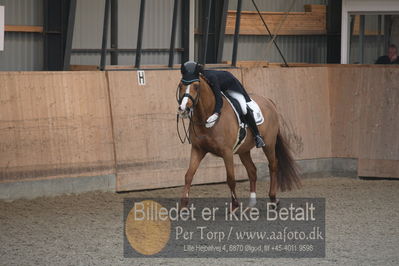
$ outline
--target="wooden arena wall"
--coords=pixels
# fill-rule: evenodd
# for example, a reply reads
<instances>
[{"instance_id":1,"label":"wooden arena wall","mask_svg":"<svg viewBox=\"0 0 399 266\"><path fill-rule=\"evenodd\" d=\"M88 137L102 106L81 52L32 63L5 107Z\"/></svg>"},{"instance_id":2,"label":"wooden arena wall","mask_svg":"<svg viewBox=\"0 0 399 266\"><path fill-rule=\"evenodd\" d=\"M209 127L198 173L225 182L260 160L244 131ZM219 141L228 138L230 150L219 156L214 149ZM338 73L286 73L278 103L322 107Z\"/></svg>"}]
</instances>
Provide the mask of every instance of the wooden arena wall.
<instances>
[{"instance_id":1,"label":"wooden arena wall","mask_svg":"<svg viewBox=\"0 0 399 266\"><path fill-rule=\"evenodd\" d=\"M332 133L332 156L337 157L350 157L358 159L358 175L368 177L394 177L399 178L399 80L399 67L365 67L337 68L331 67L329 71L328 81L330 92L330 102Z\"/></svg>"},{"instance_id":2,"label":"wooden arena wall","mask_svg":"<svg viewBox=\"0 0 399 266\"><path fill-rule=\"evenodd\" d=\"M119 191L176 186L182 185L190 154L190 146L181 144L176 135L176 88L180 75L178 70L147 71L145 85L138 85L136 71L34 72L0 72L0 184L25 181L109 175L116 175L115 189ZM362 176L399 177L399 84L396 80L399 74L399 68L386 67L382 68L349 66L345 67L326 67L260 68L247 68L231 70L243 83L249 91L271 98L276 104L284 120L285 133L290 137L297 160L328 158L358 158L358 174ZM225 181L225 174L222 159L208 155L193 182L204 183ZM246 179L245 170L236 160L236 178ZM264 156L258 151L253 151L256 162L266 162Z\"/></svg>"},{"instance_id":3,"label":"wooden arena wall","mask_svg":"<svg viewBox=\"0 0 399 266\"><path fill-rule=\"evenodd\" d=\"M0 72L0 182L12 182L25 180L48 179L62 177L91 176L105 175L114 172L114 164L113 145L108 88L105 72Z\"/></svg>"},{"instance_id":4,"label":"wooden arena wall","mask_svg":"<svg viewBox=\"0 0 399 266\"><path fill-rule=\"evenodd\" d=\"M176 90L180 77L180 71L164 70L166 71L145 71L146 85L138 85L136 72L116 71L110 71L108 74L114 130L116 162L117 160L116 172L117 176L116 189L120 191L136 189L176 186L184 184L184 176L190 159L190 147L187 143L183 145L177 137L176 128L176 113L177 109ZM200 183L221 182L225 181L225 169L222 159L209 155L203 161L194 182L196 184ZM238 177L245 178L245 169L236 161L236 172ZM238 77L242 76L240 70L232 71ZM183 127L180 123L180 130L183 135Z\"/></svg>"},{"instance_id":5,"label":"wooden arena wall","mask_svg":"<svg viewBox=\"0 0 399 266\"><path fill-rule=\"evenodd\" d=\"M249 90L268 97L275 101L288 126L288 130L296 155L296 159L327 158L354 158L358 160L357 172L359 176L370 177L399 177L399 83L397 79L399 72L399 67L361 66L346 66L339 65L324 67L270 68L242 69L244 86ZM264 159L257 152L256 160Z\"/></svg>"}]
</instances>

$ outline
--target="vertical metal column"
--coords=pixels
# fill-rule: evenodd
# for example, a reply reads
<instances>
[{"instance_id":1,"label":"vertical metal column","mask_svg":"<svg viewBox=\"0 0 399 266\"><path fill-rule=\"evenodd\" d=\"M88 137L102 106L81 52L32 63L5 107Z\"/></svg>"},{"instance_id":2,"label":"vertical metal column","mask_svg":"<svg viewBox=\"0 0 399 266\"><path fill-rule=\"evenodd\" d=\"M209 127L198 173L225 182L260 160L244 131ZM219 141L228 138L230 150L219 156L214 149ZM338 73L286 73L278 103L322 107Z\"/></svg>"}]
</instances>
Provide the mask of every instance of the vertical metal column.
<instances>
[{"instance_id":1,"label":"vertical metal column","mask_svg":"<svg viewBox=\"0 0 399 266\"><path fill-rule=\"evenodd\" d=\"M172 29L170 45L169 56L169 60L168 67L173 67L174 55L174 48L176 35L177 21L178 10L179 0L174 0L174 5L172 23Z\"/></svg>"},{"instance_id":2,"label":"vertical metal column","mask_svg":"<svg viewBox=\"0 0 399 266\"><path fill-rule=\"evenodd\" d=\"M387 51L390 44L391 30L391 15L384 15L384 54Z\"/></svg>"},{"instance_id":3,"label":"vertical metal column","mask_svg":"<svg viewBox=\"0 0 399 266\"><path fill-rule=\"evenodd\" d=\"M354 37L353 39L354 25L356 16L354 15L350 15L350 22L349 39L349 51L350 53L351 49L353 43L353 41ZM349 61L348 63L350 63Z\"/></svg>"},{"instance_id":4,"label":"vertical metal column","mask_svg":"<svg viewBox=\"0 0 399 266\"><path fill-rule=\"evenodd\" d=\"M183 51L181 59L182 63L187 62L190 58L190 33L191 35L190 28L190 8L191 0L183 0L182 3L181 7L181 11L182 17L181 15L182 33L182 46L184 50Z\"/></svg>"},{"instance_id":5,"label":"vertical metal column","mask_svg":"<svg viewBox=\"0 0 399 266\"><path fill-rule=\"evenodd\" d=\"M377 27L378 33L378 42L377 40L378 44L376 59L377 58L382 54L381 50L382 44L381 46L382 42L382 37L381 39L382 31L382 15L378 15L378 23L377 21L378 25Z\"/></svg>"},{"instance_id":6,"label":"vertical metal column","mask_svg":"<svg viewBox=\"0 0 399 266\"><path fill-rule=\"evenodd\" d=\"M211 12L212 0L207 0L206 3L206 10L204 23L203 30L203 48L202 57L199 63L206 64L207 48L208 38L209 34L209 30L210 18ZM238 0L240 1L242 0Z\"/></svg>"},{"instance_id":7,"label":"vertical metal column","mask_svg":"<svg viewBox=\"0 0 399 266\"><path fill-rule=\"evenodd\" d=\"M107 47L108 37L108 28L109 20L110 0L106 0L105 4L104 15L103 29L102 44L101 53L100 70L104 70L105 68L106 62L106 58L107 50L106 52Z\"/></svg>"},{"instance_id":8,"label":"vertical metal column","mask_svg":"<svg viewBox=\"0 0 399 266\"><path fill-rule=\"evenodd\" d=\"M70 2L73 0L61 0L57 1L51 0L43 0L43 25L44 29L43 36L43 70L58 71L64 70L64 62L65 56L69 57L70 52L66 51L67 45L67 38L69 33L69 43L72 43L73 30L72 24L69 28L72 31L68 32L68 30L69 22L73 22L73 18L69 16L70 12L70 8L73 3Z\"/></svg>"},{"instance_id":9,"label":"vertical metal column","mask_svg":"<svg viewBox=\"0 0 399 266\"><path fill-rule=\"evenodd\" d=\"M360 20L359 37L359 60L360 64L363 64L364 62L364 42L365 24L365 15L360 15Z\"/></svg>"},{"instance_id":10,"label":"vertical metal column","mask_svg":"<svg viewBox=\"0 0 399 266\"><path fill-rule=\"evenodd\" d=\"M64 54L64 59L63 70L65 71L69 70L70 65L71 53L73 37L75 21L76 9L76 0L71 0L70 2L68 16L68 21L66 39Z\"/></svg>"},{"instance_id":11,"label":"vertical metal column","mask_svg":"<svg viewBox=\"0 0 399 266\"><path fill-rule=\"evenodd\" d=\"M145 10L145 0L141 0L140 7L140 13L138 30L137 45L136 51L135 68L139 68L141 63L142 44L142 39L144 22Z\"/></svg>"},{"instance_id":12,"label":"vertical metal column","mask_svg":"<svg viewBox=\"0 0 399 266\"><path fill-rule=\"evenodd\" d=\"M339 64L341 60L341 34L342 12L342 0L328 0L327 11L327 57L326 59L328 64L334 63L334 64L338 63Z\"/></svg>"},{"instance_id":13,"label":"vertical metal column","mask_svg":"<svg viewBox=\"0 0 399 266\"><path fill-rule=\"evenodd\" d=\"M217 61L219 64L222 60L223 55L224 41L225 31L226 25L227 15L229 0L223 0L222 14L221 15L220 21L219 34L217 42L218 45L217 50Z\"/></svg>"},{"instance_id":14,"label":"vertical metal column","mask_svg":"<svg viewBox=\"0 0 399 266\"><path fill-rule=\"evenodd\" d=\"M235 68L237 61L237 56L238 42L240 26L240 21L242 5L242 0L238 0L237 7L236 17L235 26L235 30L233 47L232 58L232 66L234 66Z\"/></svg>"},{"instance_id":15,"label":"vertical metal column","mask_svg":"<svg viewBox=\"0 0 399 266\"><path fill-rule=\"evenodd\" d=\"M118 0L111 0L111 33L110 31L111 39L111 48L114 49L118 49ZM111 65L118 65L118 52L116 51L112 51L111 54Z\"/></svg>"}]
</instances>

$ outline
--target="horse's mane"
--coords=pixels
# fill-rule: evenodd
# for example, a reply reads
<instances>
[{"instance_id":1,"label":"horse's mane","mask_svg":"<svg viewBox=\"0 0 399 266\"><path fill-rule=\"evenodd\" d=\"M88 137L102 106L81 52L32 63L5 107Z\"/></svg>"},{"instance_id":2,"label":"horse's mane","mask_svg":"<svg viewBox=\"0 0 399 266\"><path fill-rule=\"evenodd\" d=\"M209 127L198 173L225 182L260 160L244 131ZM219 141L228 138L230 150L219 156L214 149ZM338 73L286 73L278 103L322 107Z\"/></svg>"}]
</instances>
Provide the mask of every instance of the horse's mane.
<instances>
[{"instance_id":1,"label":"horse's mane","mask_svg":"<svg viewBox=\"0 0 399 266\"><path fill-rule=\"evenodd\" d=\"M200 74L200 76L203 80L204 78L204 80L208 85L211 89L212 87L212 85L211 82L205 77L206 76L201 73Z\"/></svg>"}]
</instances>

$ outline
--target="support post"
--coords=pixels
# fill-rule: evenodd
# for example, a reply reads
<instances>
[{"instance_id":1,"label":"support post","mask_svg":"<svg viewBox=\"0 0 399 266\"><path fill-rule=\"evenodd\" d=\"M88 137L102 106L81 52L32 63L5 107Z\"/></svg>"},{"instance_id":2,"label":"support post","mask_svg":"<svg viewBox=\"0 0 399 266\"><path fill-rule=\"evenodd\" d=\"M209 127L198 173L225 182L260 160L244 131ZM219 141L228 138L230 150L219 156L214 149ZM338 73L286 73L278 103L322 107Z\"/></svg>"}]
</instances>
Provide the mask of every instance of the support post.
<instances>
[{"instance_id":1,"label":"support post","mask_svg":"<svg viewBox=\"0 0 399 266\"><path fill-rule=\"evenodd\" d=\"M234 41L233 45L232 60L232 66L234 66L235 68L237 61L237 57L238 43L240 27L240 21L242 5L242 0L238 0L237 7L236 15L235 28Z\"/></svg>"},{"instance_id":2,"label":"support post","mask_svg":"<svg viewBox=\"0 0 399 266\"><path fill-rule=\"evenodd\" d=\"M190 0L183 0L182 3L181 11L182 17L181 15L182 33L182 46L184 50L183 51L181 59L182 59L182 63L186 62L186 61L190 60L190 6L193 2Z\"/></svg>"},{"instance_id":3,"label":"support post","mask_svg":"<svg viewBox=\"0 0 399 266\"><path fill-rule=\"evenodd\" d=\"M224 45L224 40L226 24L228 8L229 0L223 0L223 4L221 16L220 21L219 34L217 42L218 45L217 50L217 63L219 63L222 61Z\"/></svg>"},{"instance_id":4,"label":"support post","mask_svg":"<svg viewBox=\"0 0 399 266\"><path fill-rule=\"evenodd\" d=\"M64 55L63 70L65 71L69 70L71 57L71 53L73 37L75 21L76 9L76 0L71 0L69 4L68 21L67 29L66 40Z\"/></svg>"},{"instance_id":5,"label":"support post","mask_svg":"<svg viewBox=\"0 0 399 266\"><path fill-rule=\"evenodd\" d=\"M64 60L69 59L70 53L67 48L68 45L71 49L73 32L73 25L69 25L74 22L73 13L70 9L73 5L72 0L60 0L56 1L52 0L43 0L43 5L44 17L43 24L44 28L43 35L43 70L56 71L64 70L64 66L70 64Z\"/></svg>"},{"instance_id":6,"label":"support post","mask_svg":"<svg viewBox=\"0 0 399 266\"><path fill-rule=\"evenodd\" d=\"M209 32L210 18L211 12L212 0L207 0L206 3L206 10L203 28L203 48L202 57L199 63L206 64L207 48ZM238 0L240 1L242 0Z\"/></svg>"},{"instance_id":7,"label":"support post","mask_svg":"<svg viewBox=\"0 0 399 266\"><path fill-rule=\"evenodd\" d=\"M142 39L144 22L145 10L145 0L141 0L140 6L140 10L139 23L138 29L137 46L136 51L135 68L139 68L141 64L142 44Z\"/></svg>"},{"instance_id":8,"label":"support post","mask_svg":"<svg viewBox=\"0 0 399 266\"><path fill-rule=\"evenodd\" d=\"M179 0L174 0L173 16L172 21L172 28L170 45L169 56L169 60L168 67L173 67L174 55L174 48L176 35L177 21L178 10Z\"/></svg>"},{"instance_id":9,"label":"support post","mask_svg":"<svg viewBox=\"0 0 399 266\"><path fill-rule=\"evenodd\" d=\"M111 37L111 48L114 49L118 49L118 0L111 0L111 33L110 31ZM111 65L118 65L118 53L113 51L112 53L111 51Z\"/></svg>"},{"instance_id":10,"label":"support post","mask_svg":"<svg viewBox=\"0 0 399 266\"><path fill-rule=\"evenodd\" d=\"M381 51L382 46L383 47L382 43L383 45L382 36L382 17L383 17L382 15L378 15L378 45L376 58L377 58L382 55L383 51Z\"/></svg>"},{"instance_id":11,"label":"support post","mask_svg":"<svg viewBox=\"0 0 399 266\"><path fill-rule=\"evenodd\" d=\"M359 38L359 63L362 64L364 63L364 42L365 24L365 15L360 15L360 21Z\"/></svg>"},{"instance_id":12,"label":"support post","mask_svg":"<svg viewBox=\"0 0 399 266\"><path fill-rule=\"evenodd\" d=\"M327 8L327 64L339 64L341 60L341 32L342 10L342 0L329 0Z\"/></svg>"},{"instance_id":13,"label":"support post","mask_svg":"<svg viewBox=\"0 0 399 266\"><path fill-rule=\"evenodd\" d=\"M349 58L347 63L351 63L350 60L350 54L351 48L353 44L353 35L355 22L356 16L354 15L350 15L349 18L350 23L349 24L349 30L348 45L348 51L349 55L348 58Z\"/></svg>"},{"instance_id":14,"label":"support post","mask_svg":"<svg viewBox=\"0 0 399 266\"><path fill-rule=\"evenodd\" d=\"M103 27L102 44L101 55L100 66L100 70L104 70L105 69L106 61L107 50L108 35L108 31L110 4L110 0L106 0L105 4L104 13Z\"/></svg>"},{"instance_id":15,"label":"support post","mask_svg":"<svg viewBox=\"0 0 399 266\"><path fill-rule=\"evenodd\" d=\"M391 32L391 15L384 15L384 53L386 53L390 44Z\"/></svg>"}]
</instances>

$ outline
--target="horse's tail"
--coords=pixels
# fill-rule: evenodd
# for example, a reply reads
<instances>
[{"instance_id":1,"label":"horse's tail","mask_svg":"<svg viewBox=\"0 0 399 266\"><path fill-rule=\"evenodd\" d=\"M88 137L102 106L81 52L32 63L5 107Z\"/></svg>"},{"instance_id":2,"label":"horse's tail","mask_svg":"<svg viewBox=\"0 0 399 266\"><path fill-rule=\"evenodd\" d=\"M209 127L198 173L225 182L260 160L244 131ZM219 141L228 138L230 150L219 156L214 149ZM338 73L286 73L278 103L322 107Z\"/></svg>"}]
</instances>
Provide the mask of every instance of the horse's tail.
<instances>
[{"instance_id":1,"label":"horse's tail","mask_svg":"<svg viewBox=\"0 0 399 266\"><path fill-rule=\"evenodd\" d=\"M300 188L301 184L298 167L292 155L289 145L286 140L283 136L279 130L276 142L275 151L278 162L277 181L278 187L281 191L285 191L290 190L294 188Z\"/></svg>"}]
</instances>

